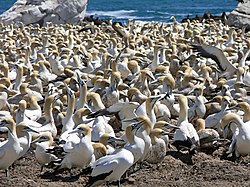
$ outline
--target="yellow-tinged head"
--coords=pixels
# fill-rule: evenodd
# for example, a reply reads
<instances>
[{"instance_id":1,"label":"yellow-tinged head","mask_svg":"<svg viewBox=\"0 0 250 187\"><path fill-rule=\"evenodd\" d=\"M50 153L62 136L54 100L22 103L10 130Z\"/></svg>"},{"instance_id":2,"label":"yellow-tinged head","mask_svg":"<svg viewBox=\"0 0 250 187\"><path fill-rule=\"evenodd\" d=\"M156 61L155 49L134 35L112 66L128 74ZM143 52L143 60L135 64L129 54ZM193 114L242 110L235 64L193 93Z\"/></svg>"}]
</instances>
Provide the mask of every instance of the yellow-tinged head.
<instances>
[{"instance_id":1,"label":"yellow-tinged head","mask_svg":"<svg viewBox=\"0 0 250 187\"><path fill-rule=\"evenodd\" d=\"M25 100L21 100L19 103L19 109L24 110L26 109L27 105L27 104Z\"/></svg>"},{"instance_id":2,"label":"yellow-tinged head","mask_svg":"<svg viewBox=\"0 0 250 187\"><path fill-rule=\"evenodd\" d=\"M195 126L197 131L205 129L205 120L201 118L200 118L196 120L196 122Z\"/></svg>"},{"instance_id":3,"label":"yellow-tinged head","mask_svg":"<svg viewBox=\"0 0 250 187\"><path fill-rule=\"evenodd\" d=\"M78 132L78 133L83 135L84 136L89 135L90 137L91 133L91 129L88 125L84 124L81 124L77 126L71 133L73 133Z\"/></svg>"},{"instance_id":4,"label":"yellow-tinged head","mask_svg":"<svg viewBox=\"0 0 250 187\"><path fill-rule=\"evenodd\" d=\"M225 115L224 115L222 119L221 120L221 124L220 124L222 129L224 129L228 124L229 126L232 122L236 123L240 121L241 119L239 118L241 117L234 113L229 113Z\"/></svg>"}]
</instances>

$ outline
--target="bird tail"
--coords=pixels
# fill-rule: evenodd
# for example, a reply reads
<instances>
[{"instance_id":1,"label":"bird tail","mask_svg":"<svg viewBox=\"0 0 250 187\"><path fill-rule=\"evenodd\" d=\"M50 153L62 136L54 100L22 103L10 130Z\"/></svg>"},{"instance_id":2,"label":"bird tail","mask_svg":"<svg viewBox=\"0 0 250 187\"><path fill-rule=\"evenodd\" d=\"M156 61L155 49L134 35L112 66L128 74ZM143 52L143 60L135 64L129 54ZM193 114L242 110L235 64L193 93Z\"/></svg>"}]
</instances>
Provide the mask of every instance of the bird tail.
<instances>
[{"instance_id":1,"label":"bird tail","mask_svg":"<svg viewBox=\"0 0 250 187\"><path fill-rule=\"evenodd\" d=\"M111 172L101 174L93 177L94 176L90 176L89 179L89 180L85 186L86 187L91 187L98 186L103 183L105 182L105 178L110 175L113 171L109 171Z\"/></svg>"}]
</instances>

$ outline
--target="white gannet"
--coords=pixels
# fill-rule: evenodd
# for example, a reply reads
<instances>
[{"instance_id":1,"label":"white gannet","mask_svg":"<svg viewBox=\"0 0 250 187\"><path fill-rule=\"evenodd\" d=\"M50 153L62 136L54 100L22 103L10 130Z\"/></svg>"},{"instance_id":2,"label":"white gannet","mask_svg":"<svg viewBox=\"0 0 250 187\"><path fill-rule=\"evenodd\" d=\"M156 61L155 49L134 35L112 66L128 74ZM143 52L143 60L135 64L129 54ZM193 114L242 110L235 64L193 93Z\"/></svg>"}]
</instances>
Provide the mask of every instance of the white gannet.
<instances>
[{"instance_id":1,"label":"white gannet","mask_svg":"<svg viewBox=\"0 0 250 187\"><path fill-rule=\"evenodd\" d=\"M203 95L203 90L202 86L199 86L195 88L193 92L194 92L195 96L195 99L194 104L190 107L188 111L188 115L189 121L192 121L198 118L203 118L206 112L205 102L207 101L205 97Z\"/></svg>"},{"instance_id":2,"label":"white gannet","mask_svg":"<svg viewBox=\"0 0 250 187\"><path fill-rule=\"evenodd\" d=\"M102 157L94 162L92 167L93 169L91 173L91 175L87 184L86 187L88 186L91 187L98 186L103 183L109 183L114 181L118 181L120 187L120 179L123 174L133 165L134 161L134 156L129 150L122 148L115 154L107 155L103 157Z\"/></svg>"},{"instance_id":3,"label":"white gannet","mask_svg":"<svg viewBox=\"0 0 250 187\"><path fill-rule=\"evenodd\" d=\"M54 121L52 110L53 110L52 106L54 101L55 101L55 95L51 95L46 98L43 111L44 111L45 122L41 124L43 125L42 126L36 127L31 127L35 130L39 132L50 132L54 139L57 135L57 128Z\"/></svg>"},{"instance_id":4,"label":"white gannet","mask_svg":"<svg viewBox=\"0 0 250 187\"><path fill-rule=\"evenodd\" d=\"M234 151L237 158L241 157L239 156L244 156L250 153L250 130L249 121L247 122L243 122L241 118L236 114L232 113L228 113L222 118L221 122L221 126L224 128L229 125L233 123L239 128L238 132L234 137L232 141L228 152L226 153L231 153Z\"/></svg>"},{"instance_id":5,"label":"white gannet","mask_svg":"<svg viewBox=\"0 0 250 187\"><path fill-rule=\"evenodd\" d=\"M157 101L163 98L166 95L160 94L162 95L152 96L148 97L147 100L138 107L135 112L136 115L139 116L141 115L146 116L150 119L152 126L151 124L151 129L155 128L154 127L155 122L156 124L156 115L154 109L154 107Z\"/></svg>"},{"instance_id":6,"label":"white gannet","mask_svg":"<svg viewBox=\"0 0 250 187\"><path fill-rule=\"evenodd\" d=\"M137 136L142 139L144 140L145 145L143 154L139 161L143 161L146 157L149 151L151 146L152 146L151 141L151 139L149 135L152 128L152 124L150 120L147 116L146 116L141 115L134 118L126 120L126 122L132 122L140 124L140 128L137 130L136 135Z\"/></svg>"},{"instance_id":7,"label":"white gannet","mask_svg":"<svg viewBox=\"0 0 250 187\"><path fill-rule=\"evenodd\" d=\"M16 132L16 125L13 119L11 118L7 118L7 117L0 120L0 127L7 127L8 129L8 137L7 142L0 146L0 169L4 169L6 172L6 176L8 176L8 168L18 159L19 155L23 150L18 140L18 138Z\"/></svg>"},{"instance_id":8,"label":"white gannet","mask_svg":"<svg viewBox=\"0 0 250 187\"><path fill-rule=\"evenodd\" d=\"M47 153L47 149L52 149L53 142L53 138L51 134L52 133L47 132L43 132L36 136L39 136L31 142L36 144L35 155L36 158L38 162L41 166L41 173L42 171L44 166L49 163L53 161L59 159L53 154Z\"/></svg>"},{"instance_id":9,"label":"white gannet","mask_svg":"<svg viewBox=\"0 0 250 187\"><path fill-rule=\"evenodd\" d=\"M103 95L102 100L105 106L108 107L109 107L118 102L119 102L119 92L117 88L119 83L121 79L121 77L120 72L112 72L111 76L111 80L110 85L107 89L105 94Z\"/></svg>"},{"instance_id":10,"label":"white gannet","mask_svg":"<svg viewBox=\"0 0 250 187\"><path fill-rule=\"evenodd\" d=\"M174 141L173 145L175 145L179 150L180 145L191 147L190 151L191 151L197 147L198 145L199 147L199 137L197 133L197 132L192 124L188 122L188 104L187 97L183 95L180 95L178 101L179 101L180 109L179 117L177 122L177 126L180 128L176 130L174 134Z\"/></svg>"},{"instance_id":11,"label":"white gannet","mask_svg":"<svg viewBox=\"0 0 250 187\"><path fill-rule=\"evenodd\" d=\"M114 104L111 106L102 110L100 110L89 115L88 114L88 118L93 118L102 115L109 115L114 114L119 116L119 119L122 123L122 130L125 130L128 125L130 124L129 122L125 122L124 120L129 119L136 117L135 111L139 106L140 105L136 102L119 102L115 104Z\"/></svg>"},{"instance_id":12,"label":"white gannet","mask_svg":"<svg viewBox=\"0 0 250 187\"><path fill-rule=\"evenodd\" d=\"M212 128L217 129L218 132L221 133L220 122L220 121L224 115L230 112L231 111L227 111L227 109L230 103L230 98L228 96L224 96L222 99L221 104L221 110L220 112L209 115L205 120L206 129L207 128Z\"/></svg>"},{"instance_id":13,"label":"white gannet","mask_svg":"<svg viewBox=\"0 0 250 187\"><path fill-rule=\"evenodd\" d=\"M79 86L79 97L76 103L76 111L84 107L85 107L85 106L87 103L87 93L88 89L87 88L87 84L84 82L78 72L77 74L76 72Z\"/></svg>"},{"instance_id":14,"label":"white gannet","mask_svg":"<svg viewBox=\"0 0 250 187\"><path fill-rule=\"evenodd\" d=\"M33 121L36 121L41 118L42 114L42 111L40 106L37 101L37 97L35 96L31 96L33 95L29 96L28 94L27 99L27 101L29 105L29 107L25 109L25 111L24 115L29 119ZM25 97L24 99L26 99Z\"/></svg>"},{"instance_id":15,"label":"white gannet","mask_svg":"<svg viewBox=\"0 0 250 187\"><path fill-rule=\"evenodd\" d=\"M73 114L75 106L75 96L71 89L65 84L67 95L67 102L68 100L67 106L66 115L62 121L63 128L62 129L62 134L69 130L70 130L74 129L75 125L72 116L73 118Z\"/></svg>"},{"instance_id":16,"label":"white gannet","mask_svg":"<svg viewBox=\"0 0 250 187\"><path fill-rule=\"evenodd\" d=\"M91 129L88 125L84 124L80 124L72 131L69 133L77 133L81 140L77 143L70 141L66 142L63 147L63 150L66 154L62 159L58 167L58 169L66 168L70 169L75 168L79 168L84 169L89 166L91 162L93 162L94 151L93 147L91 143Z\"/></svg>"},{"instance_id":17,"label":"white gannet","mask_svg":"<svg viewBox=\"0 0 250 187\"><path fill-rule=\"evenodd\" d=\"M95 112L100 110L105 109L105 107L103 103L99 94L94 92L89 92L87 96L88 105L91 110L91 111Z\"/></svg>"},{"instance_id":18,"label":"white gannet","mask_svg":"<svg viewBox=\"0 0 250 187\"><path fill-rule=\"evenodd\" d=\"M110 124L108 124L108 122L110 119L109 117L103 116L97 116L94 120L92 126L92 141L96 142L99 141L100 137L104 134L109 134L111 136L115 136L114 130Z\"/></svg>"},{"instance_id":19,"label":"white gannet","mask_svg":"<svg viewBox=\"0 0 250 187\"><path fill-rule=\"evenodd\" d=\"M34 130L25 123L21 123L23 122L19 123L16 127L18 139L19 142L21 147L22 147L22 151L19 154L18 158L20 158L24 156L27 152L29 150L32 138L32 133L40 133Z\"/></svg>"},{"instance_id":20,"label":"white gannet","mask_svg":"<svg viewBox=\"0 0 250 187\"><path fill-rule=\"evenodd\" d=\"M126 128L125 132L126 138L128 142L123 148L128 150L133 153L134 159L134 163L136 163L140 160L142 159L144 152L145 147L145 143L143 139L138 137L136 134L136 131L140 128L140 124L138 123L134 123L136 124L132 124ZM114 152L115 154L116 152L116 151ZM120 150L116 150L118 151Z\"/></svg>"},{"instance_id":21,"label":"white gannet","mask_svg":"<svg viewBox=\"0 0 250 187\"><path fill-rule=\"evenodd\" d=\"M115 150L115 148L110 144L115 143L117 142L118 144L121 143L125 143L124 140L121 139L113 136L111 136L108 134L104 134L100 137L99 142L102 144L106 147L107 155L110 154L112 154Z\"/></svg>"},{"instance_id":22,"label":"white gannet","mask_svg":"<svg viewBox=\"0 0 250 187\"><path fill-rule=\"evenodd\" d=\"M38 77L40 77L37 71L33 71L33 72L30 77L30 80L28 84L28 88L29 88L34 91L38 92L42 94L43 93L42 80Z\"/></svg>"}]
</instances>

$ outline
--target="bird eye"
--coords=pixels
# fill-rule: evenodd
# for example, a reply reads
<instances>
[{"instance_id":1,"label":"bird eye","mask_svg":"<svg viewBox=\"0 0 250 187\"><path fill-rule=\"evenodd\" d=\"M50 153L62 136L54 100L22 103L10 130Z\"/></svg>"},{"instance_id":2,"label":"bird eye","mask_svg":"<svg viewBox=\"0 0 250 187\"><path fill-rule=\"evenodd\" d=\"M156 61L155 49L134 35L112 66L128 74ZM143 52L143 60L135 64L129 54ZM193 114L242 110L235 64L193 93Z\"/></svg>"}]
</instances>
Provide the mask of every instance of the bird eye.
<instances>
[{"instance_id":1,"label":"bird eye","mask_svg":"<svg viewBox=\"0 0 250 187\"><path fill-rule=\"evenodd\" d=\"M81 127L77 128L81 131L85 130Z\"/></svg>"}]
</instances>

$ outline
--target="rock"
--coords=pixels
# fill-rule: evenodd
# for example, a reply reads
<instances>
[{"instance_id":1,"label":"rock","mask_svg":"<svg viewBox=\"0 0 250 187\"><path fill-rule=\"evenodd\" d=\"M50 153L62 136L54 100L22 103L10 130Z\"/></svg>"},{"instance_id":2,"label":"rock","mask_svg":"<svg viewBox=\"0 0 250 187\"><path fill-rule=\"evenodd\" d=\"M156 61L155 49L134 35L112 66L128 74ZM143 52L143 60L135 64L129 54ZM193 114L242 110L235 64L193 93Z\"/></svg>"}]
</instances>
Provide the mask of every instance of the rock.
<instances>
[{"instance_id":1,"label":"rock","mask_svg":"<svg viewBox=\"0 0 250 187\"><path fill-rule=\"evenodd\" d=\"M83 20L86 12L87 0L18 0L12 7L1 15L0 16L0 21L6 24L9 24L15 22L23 22L25 25L37 23L43 26L47 22L51 22L55 24L60 24L67 23L76 24Z\"/></svg>"},{"instance_id":2,"label":"rock","mask_svg":"<svg viewBox=\"0 0 250 187\"><path fill-rule=\"evenodd\" d=\"M240 28L241 28L245 25L246 25L248 30L250 30L250 0L244 0L244 2L238 4L238 5L235 10L234 10L229 14L228 19L228 23L230 26L234 26Z\"/></svg>"},{"instance_id":3,"label":"rock","mask_svg":"<svg viewBox=\"0 0 250 187\"><path fill-rule=\"evenodd\" d=\"M134 184L136 180L134 178L130 177L129 176L128 181L130 184Z\"/></svg>"}]
</instances>

